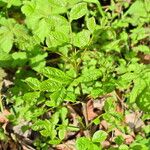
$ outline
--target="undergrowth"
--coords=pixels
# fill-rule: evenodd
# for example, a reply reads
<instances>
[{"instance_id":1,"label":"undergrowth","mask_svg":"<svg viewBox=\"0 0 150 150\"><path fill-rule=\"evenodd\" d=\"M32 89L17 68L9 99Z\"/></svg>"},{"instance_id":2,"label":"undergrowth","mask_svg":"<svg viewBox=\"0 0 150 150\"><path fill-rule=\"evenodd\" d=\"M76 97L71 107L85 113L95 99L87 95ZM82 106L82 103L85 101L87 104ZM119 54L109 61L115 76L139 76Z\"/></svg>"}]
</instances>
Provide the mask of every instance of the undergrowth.
<instances>
[{"instance_id":1,"label":"undergrowth","mask_svg":"<svg viewBox=\"0 0 150 150\"><path fill-rule=\"evenodd\" d=\"M18 143L37 149L47 150L51 148L58 149L59 146L66 145L69 147L68 141L71 141L74 149L81 150L95 150L106 149L113 150L117 149L122 150L150 150L150 141L149 137L150 133L150 67L149 68L150 56L149 42L150 34L150 2L147 0L114 0L110 1L86 0L0 0L0 64L1 70L0 79L1 99L0 103L1 113L8 110L7 121L1 123L0 137L3 146L8 143L10 139ZM127 116L131 114L138 114L135 118L136 122L126 121ZM131 142L127 142L127 134L131 139L132 132L132 138ZM139 119L143 124L137 129ZM102 124L103 121L109 126L105 128ZM120 132L120 134L116 134L116 130ZM3 124L7 127L6 129Z\"/></svg>"}]
</instances>

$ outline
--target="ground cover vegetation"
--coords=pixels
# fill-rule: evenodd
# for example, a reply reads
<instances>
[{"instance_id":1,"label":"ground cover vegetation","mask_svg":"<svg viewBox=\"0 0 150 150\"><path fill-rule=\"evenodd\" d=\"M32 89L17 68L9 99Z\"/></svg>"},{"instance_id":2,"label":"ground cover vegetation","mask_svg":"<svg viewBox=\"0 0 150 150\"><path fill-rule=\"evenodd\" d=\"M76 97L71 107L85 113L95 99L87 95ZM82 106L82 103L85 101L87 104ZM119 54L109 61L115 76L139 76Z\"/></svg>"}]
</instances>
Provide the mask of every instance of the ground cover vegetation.
<instances>
[{"instance_id":1,"label":"ground cover vegetation","mask_svg":"<svg viewBox=\"0 0 150 150\"><path fill-rule=\"evenodd\" d=\"M53 149L60 150L99 150L103 149L116 150L150 150L150 144L150 59L150 4L149 0L49 0L0 0L0 106L0 149L5 150L9 149L16 150L49 150Z\"/></svg>"}]
</instances>

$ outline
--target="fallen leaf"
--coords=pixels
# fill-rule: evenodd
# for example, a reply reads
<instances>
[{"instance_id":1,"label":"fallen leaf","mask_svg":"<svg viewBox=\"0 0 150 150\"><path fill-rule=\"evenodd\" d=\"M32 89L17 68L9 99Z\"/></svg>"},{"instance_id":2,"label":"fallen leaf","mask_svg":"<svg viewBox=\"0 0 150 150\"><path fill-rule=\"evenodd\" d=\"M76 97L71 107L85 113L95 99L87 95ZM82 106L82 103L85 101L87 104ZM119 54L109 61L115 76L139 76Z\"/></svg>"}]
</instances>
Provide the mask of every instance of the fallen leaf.
<instances>
[{"instance_id":1,"label":"fallen leaf","mask_svg":"<svg viewBox=\"0 0 150 150\"><path fill-rule=\"evenodd\" d=\"M103 148L109 148L110 146L110 142L109 141L105 141L101 143Z\"/></svg>"},{"instance_id":2,"label":"fallen leaf","mask_svg":"<svg viewBox=\"0 0 150 150\"><path fill-rule=\"evenodd\" d=\"M87 103L86 105L87 109L87 117L88 121L92 120L96 117L98 116L94 111L93 100L91 98Z\"/></svg>"},{"instance_id":3,"label":"fallen leaf","mask_svg":"<svg viewBox=\"0 0 150 150\"><path fill-rule=\"evenodd\" d=\"M102 120L100 124L100 129L104 128L106 131L108 128L108 123L104 120Z\"/></svg>"},{"instance_id":4,"label":"fallen leaf","mask_svg":"<svg viewBox=\"0 0 150 150\"><path fill-rule=\"evenodd\" d=\"M56 150L76 150L75 147L75 140L70 140L62 144L60 144L56 146Z\"/></svg>"},{"instance_id":5,"label":"fallen leaf","mask_svg":"<svg viewBox=\"0 0 150 150\"><path fill-rule=\"evenodd\" d=\"M114 141L115 137L120 136L121 135L125 140L126 145L127 144L131 144L134 140L135 135L134 134L132 131L130 135L126 135L126 134L121 132L120 130L116 128L114 131L114 137L110 140Z\"/></svg>"},{"instance_id":6,"label":"fallen leaf","mask_svg":"<svg viewBox=\"0 0 150 150\"><path fill-rule=\"evenodd\" d=\"M7 123L8 122L7 115L11 114L10 113L7 109L4 109L3 112L0 113L0 123Z\"/></svg>"},{"instance_id":7,"label":"fallen leaf","mask_svg":"<svg viewBox=\"0 0 150 150\"><path fill-rule=\"evenodd\" d=\"M142 120L141 118L140 120L141 114L137 112L133 112L135 113L127 114L125 117L125 123L127 123L130 128L136 130L134 131L139 131L144 124L144 122Z\"/></svg>"}]
</instances>

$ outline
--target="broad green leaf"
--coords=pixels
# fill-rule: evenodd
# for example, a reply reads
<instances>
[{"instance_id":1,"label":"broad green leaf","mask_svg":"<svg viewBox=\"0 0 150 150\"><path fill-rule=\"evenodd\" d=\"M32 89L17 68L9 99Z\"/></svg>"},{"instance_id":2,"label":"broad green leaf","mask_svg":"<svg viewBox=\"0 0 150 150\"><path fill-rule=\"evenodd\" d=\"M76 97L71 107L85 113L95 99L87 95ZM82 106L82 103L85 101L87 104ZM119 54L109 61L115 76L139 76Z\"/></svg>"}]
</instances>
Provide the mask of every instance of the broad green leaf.
<instances>
[{"instance_id":1,"label":"broad green leaf","mask_svg":"<svg viewBox=\"0 0 150 150\"><path fill-rule=\"evenodd\" d=\"M61 2L57 0L58 1L54 0L56 1L52 0L44 0L40 1L42 0L37 0L36 3L36 12L37 14L41 14L43 17L47 17L54 14L61 14L66 12L67 10L65 6L64 8L64 4L66 3L62 3L63 1Z\"/></svg>"},{"instance_id":2,"label":"broad green leaf","mask_svg":"<svg viewBox=\"0 0 150 150\"><path fill-rule=\"evenodd\" d=\"M51 116L51 120L52 124L57 125L59 121L59 112L58 111L56 112Z\"/></svg>"},{"instance_id":3,"label":"broad green leaf","mask_svg":"<svg viewBox=\"0 0 150 150\"><path fill-rule=\"evenodd\" d=\"M89 44L90 40L90 34L91 34L89 30L84 30L78 33L73 36L73 45L79 47L80 48L85 46Z\"/></svg>"},{"instance_id":4,"label":"broad green leaf","mask_svg":"<svg viewBox=\"0 0 150 150\"><path fill-rule=\"evenodd\" d=\"M25 64L27 61L27 54L24 52L15 52L12 54L12 58L15 60L12 62L12 66L16 67L17 66L21 66L25 65Z\"/></svg>"},{"instance_id":5,"label":"broad green leaf","mask_svg":"<svg viewBox=\"0 0 150 150\"><path fill-rule=\"evenodd\" d=\"M68 44L69 40L66 34L60 31L51 31L47 37L46 39L46 43L49 48L54 48L64 46L67 42Z\"/></svg>"},{"instance_id":6,"label":"broad green leaf","mask_svg":"<svg viewBox=\"0 0 150 150\"><path fill-rule=\"evenodd\" d=\"M115 138L115 142L118 146L119 145L123 144L124 140L123 136L121 135L120 135Z\"/></svg>"},{"instance_id":7,"label":"broad green leaf","mask_svg":"<svg viewBox=\"0 0 150 150\"><path fill-rule=\"evenodd\" d=\"M60 32L66 35L67 37L70 31L70 25L67 19L64 17L60 15L55 15L57 14L49 16L47 20L49 24L50 27L51 25L51 30L55 30L56 32Z\"/></svg>"},{"instance_id":8,"label":"broad green leaf","mask_svg":"<svg viewBox=\"0 0 150 150\"><path fill-rule=\"evenodd\" d=\"M139 78L135 80L133 89L132 90L130 94L130 103L134 103L135 102L137 97L138 97L139 93L140 93L146 88L146 84L144 80Z\"/></svg>"},{"instance_id":9,"label":"broad green leaf","mask_svg":"<svg viewBox=\"0 0 150 150\"><path fill-rule=\"evenodd\" d=\"M137 100L136 98L136 103L139 108L143 111L146 112L150 112L150 99L149 101L150 95L150 87L148 86L145 88L144 89L140 94L138 94Z\"/></svg>"},{"instance_id":10,"label":"broad green leaf","mask_svg":"<svg viewBox=\"0 0 150 150\"><path fill-rule=\"evenodd\" d=\"M72 1L68 0L64 0L67 2L69 8L71 8L76 4L77 4L83 0L70 0Z\"/></svg>"},{"instance_id":11,"label":"broad green leaf","mask_svg":"<svg viewBox=\"0 0 150 150\"><path fill-rule=\"evenodd\" d=\"M98 143L101 142L105 141L107 137L108 134L104 131L100 130L98 131L96 131L93 136L92 139L92 141L97 143L98 141Z\"/></svg>"},{"instance_id":12,"label":"broad green leaf","mask_svg":"<svg viewBox=\"0 0 150 150\"><path fill-rule=\"evenodd\" d=\"M119 40L115 40L111 42L106 42L102 47L103 50L107 52L113 51L120 52L120 45L119 47L120 38Z\"/></svg>"},{"instance_id":13,"label":"broad green leaf","mask_svg":"<svg viewBox=\"0 0 150 150\"><path fill-rule=\"evenodd\" d=\"M50 101L46 101L46 105L50 107L58 107L64 100L64 99L66 92L65 88L61 88L58 90L53 92L50 96Z\"/></svg>"},{"instance_id":14,"label":"broad green leaf","mask_svg":"<svg viewBox=\"0 0 150 150\"><path fill-rule=\"evenodd\" d=\"M119 150L129 150L129 147L127 145L123 144L119 146Z\"/></svg>"},{"instance_id":15,"label":"broad green leaf","mask_svg":"<svg viewBox=\"0 0 150 150\"><path fill-rule=\"evenodd\" d=\"M26 79L25 80L25 81L29 86L30 87L34 90L40 90L41 83L40 82L37 78L30 77Z\"/></svg>"},{"instance_id":16,"label":"broad green leaf","mask_svg":"<svg viewBox=\"0 0 150 150\"><path fill-rule=\"evenodd\" d=\"M104 103L104 108L105 112L110 112L108 111L114 112L116 107L116 106L115 102L113 98L107 98L105 104Z\"/></svg>"},{"instance_id":17,"label":"broad green leaf","mask_svg":"<svg viewBox=\"0 0 150 150\"><path fill-rule=\"evenodd\" d=\"M70 21L79 19L80 18L84 16L84 14L85 16L88 11L87 8L87 4L85 3L79 3L75 5L74 6L71 10L70 13Z\"/></svg>"},{"instance_id":18,"label":"broad green leaf","mask_svg":"<svg viewBox=\"0 0 150 150\"><path fill-rule=\"evenodd\" d=\"M21 7L21 11L27 16L29 16L33 14L35 10L36 6L35 2L33 1L25 1L23 6Z\"/></svg>"},{"instance_id":19,"label":"broad green leaf","mask_svg":"<svg viewBox=\"0 0 150 150\"><path fill-rule=\"evenodd\" d=\"M144 4L145 6L144 1L140 0L138 0L134 2L131 6L126 13L127 14L133 15L133 17L146 17L147 15L147 9L146 11Z\"/></svg>"},{"instance_id":20,"label":"broad green leaf","mask_svg":"<svg viewBox=\"0 0 150 150\"><path fill-rule=\"evenodd\" d=\"M12 32L6 27L2 26L4 27L0 27L0 49L5 52L8 53L9 53L13 45L14 40L14 36Z\"/></svg>"},{"instance_id":21,"label":"broad green leaf","mask_svg":"<svg viewBox=\"0 0 150 150\"><path fill-rule=\"evenodd\" d=\"M65 1L66 0L50 0L47 2L49 2L52 8L51 7L51 12L54 14L60 14L68 12L67 11L67 6L66 8L67 4Z\"/></svg>"},{"instance_id":22,"label":"broad green leaf","mask_svg":"<svg viewBox=\"0 0 150 150\"><path fill-rule=\"evenodd\" d=\"M67 132L65 127L61 127L63 128L59 129L58 134L60 139L63 140L65 138L66 132Z\"/></svg>"},{"instance_id":23,"label":"broad green leaf","mask_svg":"<svg viewBox=\"0 0 150 150\"><path fill-rule=\"evenodd\" d=\"M0 67L10 67L12 65L13 59L11 55L7 53L5 53L1 51L0 52Z\"/></svg>"},{"instance_id":24,"label":"broad green leaf","mask_svg":"<svg viewBox=\"0 0 150 150\"><path fill-rule=\"evenodd\" d=\"M58 14L63 13L67 12L67 6L66 8L67 4L65 0L49 0L50 5L51 3L52 8L52 12L55 13L60 13Z\"/></svg>"},{"instance_id":25,"label":"broad green leaf","mask_svg":"<svg viewBox=\"0 0 150 150\"><path fill-rule=\"evenodd\" d=\"M66 96L64 100L67 101L71 102L75 102L77 97L76 97L75 93L71 91L67 91Z\"/></svg>"},{"instance_id":26,"label":"broad green leaf","mask_svg":"<svg viewBox=\"0 0 150 150\"><path fill-rule=\"evenodd\" d=\"M97 0L83 0L86 2L92 3L99 4L99 1Z\"/></svg>"},{"instance_id":27,"label":"broad green leaf","mask_svg":"<svg viewBox=\"0 0 150 150\"><path fill-rule=\"evenodd\" d=\"M50 3L54 5L59 6L66 7L67 3L66 0L49 0Z\"/></svg>"},{"instance_id":28,"label":"broad green leaf","mask_svg":"<svg viewBox=\"0 0 150 150\"><path fill-rule=\"evenodd\" d=\"M80 137L82 138L78 138L76 141L76 146L77 150L101 150L101 147L96 145L93 143L92 142L92 141L85 137Z\"/></svg>"},{"instance_id":29,"label":"broad green leaf","mask_svg":"<svg viewBox=\"0 0 150 150\"><path fill-rule=\"evenodd\" d=\"M90 94L93 98L97 98L98 97L101 95L103 95L104 91L105 90L103 90L99 87L95 88L94 87L91 91L91 94Z\"/></svg>"},{"instance_id":30,"label":"broad green leaf","mask_svg":"<svg viewBox=\"0 0 150 150\"><path fill-rule=\"evenodd\" d=\"M40 38L40 39L42 43L47 35L48 37L48 34L50 30L49 25L46 19L44 18L40 20L38 24L38 28L36 29L34 33Z\"/></svg>"},{"instance_id":31,"label":"broad green leaf","mask_svg":"<svg viewBox=\"0 0 150 150\"><path fill-rule=\"evenodd\" d=\"M30 60L30 65L32 68L34 70L38 72L42 71L40 70L43 69L44 66L45 68L46 62L45 58L47 57L47 53L46 52L44 53L40 53L39 51L38 55L33 56Z\"/></svg>"},{"instance_id":32,"label":"broad green leaf","mask_svg":"<svg viewBox=\"0 0 150 150\"><path fill-rule=\"evenodd\" d=\"M96 26L95 18L94 17L90 17L92 18L89 18L86 20L87 26L88 29L92 32L95 30Z\"/></svg>"},{"instance_id":33,"label":"broad green leaf","mask_svg":"<svg viewBox=\"0 0 150 150\"><path fill-rule=\"evenodd\" d=\"M150 48L148 46L144 45L139 45L133 48L133 51L134 49L137 53L139 51L145 53L146 54L150 54Z\"/></svg>"},{"instance_id":34,"label":"broad green leaf","mask_svg":"<svg viewBox=\"0 0 150 150\"><path fill-rule=\"evenodd\" d=\"M0 131L0 140L2 141L6 141L7 140L7 136L6 136L3 128L1 126Z\"/></svg>"},{"instance_id":35,"label":"broad green leaf","mask_svg":"<svg viewBox=\"0 0 150 150\"><path fill-rule=\"evenodd\" d=\"M100 69L89 69L85 71L84 71L79 78L81 79L81 82L88 82L96 80L102 76L102 73Z\"/></svg>"},{"instance_id":36,"label":"broad green leaf","mask_svg":"<svg viewBox=\"0 0 150 150\"><path fill-rule=\"evenodd\" d=\"M87 147L90 147L91 142L88 138L84 137L80 137L82 138L78 138L76 141L76 146L77 150L88 150L89 148Z\"/></svg>"},{"instance_id":37,"label":"broad green leaf","mask_svg":"<svg viewBox=\"0 0 150 150\"><path fill-rule=\"evenodd\" d=\"M1 0L6 3L7 3L7 8L9 8L13 5L14 6L20 6L22 2L20 1L22 0Z\"/></svg>"},{"instance_id":38,"label":"broad green leaf","mask_svg":"<svg viewBox=\"0 0 150 150\"><path fill-rule=\"evenodd\" d=\"M35 103L37 98L39 98L40 94L39 92L27 92L29 93L25 93L23 97L24 100L28 103L30 104L28 105Z\"/></svg>"},{"instance_id":39,"label":"broad green leaf","mask_svg":"<svg viewBox=\"0 0 150 150\"><path fill-rule=\"evenodd\" d=\"M46 91L53 92L59 90L61 87L62 89L62 84L61 84L58 82L54 81L50 79L49 79L47 80L46 80L42 82L41 81L41 86L40 87L42 91Z\"/></svg>"},{"instance_id":40,"label":"broad green leaf","mask_svg":"<svg viewBox=\"0 0 150 150\"><path fill-rule=\"evenodd\" d=\"M46 68L42 69L41 73L45 76L54 81L57 82L64 84L68 84L71 80L71 78L70 77L66 75L67 74L59 69L51 67L44 67Z\"/></svg>"},{"instance_id":41,"label":"broad green leaf","mask_svg":"<svg viewBox=\"0 0 150 150\"><path fill-rule=\"evenodd\" d=\"M67 108L63 107L62 107L59 112L60 112L60 116L63 123L64 122L67 116L68 111Z\"/></svg>"}]
</instances>

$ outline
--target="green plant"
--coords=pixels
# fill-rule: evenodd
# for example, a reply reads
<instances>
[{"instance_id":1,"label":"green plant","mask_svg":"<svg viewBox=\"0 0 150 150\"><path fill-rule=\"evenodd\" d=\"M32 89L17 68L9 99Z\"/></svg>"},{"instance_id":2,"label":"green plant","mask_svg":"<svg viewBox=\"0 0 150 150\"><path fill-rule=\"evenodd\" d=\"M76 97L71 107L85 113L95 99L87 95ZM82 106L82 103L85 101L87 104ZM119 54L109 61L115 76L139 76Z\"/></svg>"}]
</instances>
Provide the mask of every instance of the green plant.
<instances>
[{"instance_id":1,"label":"green plant","mask_svg":"<svg viewBox=\"0 0 150 150\"><path fill-rule=\"evenodd\" d=\"M144 60L140 59L140 55L149 55L150 51L148 43L150 33L149 28L150 17L149 16L150 8L148 0L138 0L134 2L129 2L116 0L112 0L110 5L105 9L98 0L16 0L10 1L4 0L0 0L0 7L2 11L0 13L0 67L4 69L10 76L10 80L13 81L13 86L9 88L5 94L7 97L7 103L13 103L13 107L10 109L11 115L8 116L10 122L14 125L19 124L23 121L29 122L28 128L40 133L35 142L37 149L46 149L50 146L54 147L66 140L67 133L71 131L76 132L89 130L93 123L96 125L100 124L101 120L105 120L109 123L109 127L107 131L97 131L93 134L89 131L89 137L82 137L77 139L76 143L77 149L92 149L101 149L100 143L106 140L106 136L112 132L117 128L124 132L126 125L123 126L124 114L117 112L116 109L118 103L124 103L128 106L128 110L141 111L145 114L150 114L150 103L149 99L150 95L150 78L149 80L150 71L149 64L145 64ZM111 96L105 99L105 103L103 109L104 113L99 115L95 120L89 121L83 110L82 115L78 119L78 125L74 126L67 117L71 114L67 105L76 105L81 104L80 109L86 110L86 104L89 98L95 99L111 94ZM116 143L120 149L127 149L127 145L123 145L123 139L117 137ZM121 91L123 96L127 101L120 102L116 90ZM130 147L134 150L135 143ZM1 111L6 107L1 105Z\"/></svg>"}]
</instances>

